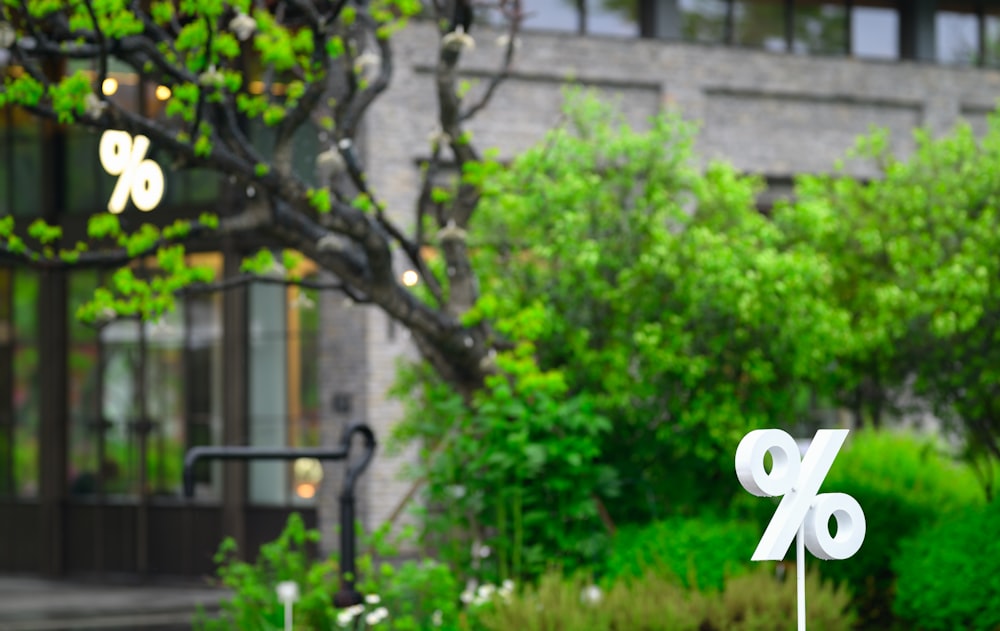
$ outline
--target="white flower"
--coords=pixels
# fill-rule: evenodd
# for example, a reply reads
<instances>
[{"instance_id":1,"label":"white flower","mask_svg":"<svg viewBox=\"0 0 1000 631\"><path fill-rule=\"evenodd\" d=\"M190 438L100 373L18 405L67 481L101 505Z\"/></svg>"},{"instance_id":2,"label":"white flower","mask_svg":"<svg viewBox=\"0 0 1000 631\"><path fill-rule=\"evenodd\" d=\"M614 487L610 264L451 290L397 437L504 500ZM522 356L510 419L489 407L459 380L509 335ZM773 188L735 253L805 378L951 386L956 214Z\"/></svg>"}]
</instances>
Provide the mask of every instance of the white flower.
<instances>
[{"instance_id":1,"label":"white flower","mask_svg":"<svg viewBox=\"0 0 1000 631\"><path fill-rule=\"evenodd\" d=\"M437 128L428 135L428 140L433 146L450 144L451 140L451 136L441 129Z\"/></svg>"},{"instance_id":2,"label":"white flower","mask_svg":"<svg viewBox=\"0 0 1000 631\"><path fill-rule=\"evenodd\" d=\"M582 589L580 599L584 604L595 605L601 601L603 596L601 589L595 585L590 585Z\"/></svg>"},{"instance_id":3,"label":"white flower","mask_svg":"<svg viewBox=\"0 0 1000 631\"><path fill-rule=\"evenodd\" d=\"M460 51L464 49L472 50L475 45L474 39L466 33L463 26L459 25L454 30L444 35L442 39L442 47L447 50L456 51Z\"/></svg>"},{"instance_id":4,"label":"white flower","mask_svg":"<svg viewBox=\"0 0 1000 631\"><path fill-rule=\"evenodd\" d=\"M433 626L441 626L443 622L443 615L441 610L435 610L432 615L431 619Z\"/></svg>"},{"instance_id":5,"label":"white flower","mask_svg":"<svg viewBox=\"0 0 1000 631\"><path fill-rule=\"evenodd\" d=\"M251 37L255 31L257 26L255 19L248 15L238 11L236 16L229 22L229 28L236 36L241 41L245 41Z\"/></svg>"},{"instance_id":6,"label":"white flower","mask_svg":"<svg viewBox=\"0 0 1000 631\"><path fill-rule=\"evenodd\" d=\"M95 94L93 93L88 93L84 100L85 113L92 118L99 118L103 113L108 104Z\"/></svg>"},{"instance_id":7,"label":"white flower","mask_svg":"<svg viewBox=\"0 0 1000 631\"><path fill-rule=\"evenodd\" d=\"M386 607L379 607L366 615L365 620L366 624L370 626L377 624L389 616Z\"/></svg>"},{"instance_id":8,"label":"white flower","mask_svg":"<svg viewBox=\"0 0 1000 631\"><path fill-rule=\"evenodd\" d=\"M0 48L8 48L16 41L16 32L13 26L6 22L0 22Z\"/></svg>"},{"instance_id":9,"label":"white flower","mask_svg":"<svg viewBox=\"0 0 1000 631\"><path fill-rule=\"evenodd\" d=\"M340 611L337 615L337 622L340 627L346 627L351 624L354 620L363 610L363 606L356 605Z\"/></svg>"},{"instance_id":10,"label":"white flower","mask_svg":"<svg viewBox=\"0 0 1000 631\"><path fill-rule=\"evenodd\" d=\"M297 295L293 304L293 308L300 309L309 310L315 307L315 301L310 298L306 292L300 290Z\"/></svg>"},{"instance_id":11,"label":"white flower","mask_svg":"<svg viewBox=\"0 0 1000 631\"><path fill-rule=\"evenodd\" d=\"M473 602L474 597L474 592L472 587L467 587L460 595L461 602L467 605Z\"/></svg>"},{"instance_id":12,"label":"white flower","mask_svg":"<svg viewBox=\"0 0 1000 631\"><path fill-rule=\"evenodd\" d=\"M354 69L356 73L364 77L368 77L374 72L378 71L381 66L381 57L370 51L366 51L357 57L354 61Z\"/></svg>"},{"instance_id":13,"label":"white flower","mask_svg":"<svg viewBox=\"0 0 1000 631\"><path fill-rule=\"evenodd\" d=\"M345 162L339 151L334 148L330 148L317 155L316 160L316 166L317 174L321 180L331 178L344 172L346 168Z\"/></svg>"},{"instance_id":14,"label":"white flower","mask_svg":"<svg viewBox=\"0 0 1000 631\"><path fill-rule=\"evenodd\" d=\"M496 587L491 584L483 584L476 591L476 596L474 600L474 604L481 605L490 601L496 592Z\"/></svg>"},{"instance_id":15,"label":"white flower","mask_svg":"<svg viewBox=\"0 0 1000 631\"><path fill-rule=\"evenodd\" d=\"M378 594L369 594L365 596L365 602L369 604L376 604L380 603L380 598Z\"/></svg>"},{"instance_id":16,"label":"white flower","mask_svg":"<svg viewBox=\"0 0 1000 631\"><path fill-rule=\"evenodd\" d=\"M498 593L504 601L509 601L513 594L515 586L515 583L509 579L505 579L502 583L500 589L499 587Z\"/></svg>"},{"instance_id":17,"label":"white flower","mask_svg":"<svg viewBox=\"0 0 1000 631\"><path fill-rule=\"evenodd\" d=\"M486 545L481 545L478 550L477 553L479 557L484 559L489 557L491 553L490 547Z\"/></svg>"},{"instance_id":18,"label":"white flower","mask_svg":"<svg viewBox=\"0 0 1000 631\"><path fill-rule=\"evenodd\" d=\"M224 74L213 65L199 75L198 80L199 84L206 87L217 87L222 85L225 79Z\"/></svg>"},{"instance_id":19,"label":"white flower","mask_svg":"<svg viewBox=\"0 0 1000 631\"><path fill-rule=\"evenodd\" d=\"M509 45L510 41L510 36L508 33L504 33L496 39L496 43L498 47L505 48ZM521 44L521 40L519 37L515 37L513 41L513 47L515 51L519 49Z\"/></svg>"},{"instance_id":20,"label":"white flower","mask_svg":"<svg viewBox=\"0 0 1000 631\"><path fill-rule=\"evenodd\" d=\"M452 485L447 488L450 495L455 499L459 499L463 498L466 494L466 488L461 485Z\"/></svg>"}]
</instances>

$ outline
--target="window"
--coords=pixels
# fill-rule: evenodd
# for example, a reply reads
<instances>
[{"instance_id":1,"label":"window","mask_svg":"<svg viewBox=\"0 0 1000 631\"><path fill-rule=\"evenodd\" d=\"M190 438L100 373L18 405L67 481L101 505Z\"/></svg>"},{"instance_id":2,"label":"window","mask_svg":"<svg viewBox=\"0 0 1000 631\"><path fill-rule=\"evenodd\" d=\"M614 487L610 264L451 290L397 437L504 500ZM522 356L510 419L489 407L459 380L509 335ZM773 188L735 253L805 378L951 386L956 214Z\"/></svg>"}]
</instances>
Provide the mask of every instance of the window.
<instances>
[{"instance_id":1,"label":"window","mask_svg":"<svg viewBox=\"0 0 1000 631\"><path fill-rule=\"evenodd\" d=\"M256 281L249 289L249 443L260 446L318 446L320 442L321 401L319 395L320 322L318 291ZM291 463L278 461L250 463L249 500L261 504L300 504L313 502L322 471L314 461L300 460ZM305 262L300 271L304 276L314 271L313 263Z\"/></svg>"},{"instance_id":2,"label":"window","mask_svg":"<svg viewBox=\"0 0 1000 631\"><path fill-rule=\"evenodd\" d=\"M591 34L627 37L633 37L639 34L637 19L637 2L630 0L586 0L586 33Z\"/></svg>"},{"instance_id":3,"label":"window","mask_svg":"<svg viewBox=\"0 0 1000 631\"><path fill-rule=\"evenodd\" d=\"M983 52L983 64L992 67L1000 66L1000 10L994 9L989 9L984 17L985 22L983 26L984 33Z\"/></svg>"},{"instance_id":4,"label":"window","mask_svg":"<svg viewBox=\"0 0 1000 631\"><path fill-rule=\"evenodd\" d=\"M578 0L538 0L525 5L526 15L523 22L523 27L527 29L549 31L580 32L580 16Z\"/></svg>"},{"instance_id":5,"label":"window","mask_svg":"<svg viewBox=\"0 0 1000 631\"><path fill-rule=\"evenodd\" d=\"M8 153L4 158L6 166L3 170L8 179L6 186L10 213L19 216L33 216L40 215L42 211L42 191L44 171L43 167L40 126L38 121L19 108L9 108L5 111L7 136L5 149Z\"/></svg>"},{"instance_id":6,"label":"window","mask_svg":"<svg viewBox=\"0 0 1000 631\"><path fill-rule=\"evenodd\" d=\"M67 470L69 494L80 498L100 493L128 497L143 495L177 496L181 491L183 455L189 446L220 443L222 419L221 295L217 293L194 294L178 299L176 309L156 322L141 322L133 318L121 318L95 325L81 323L74 315L79 306L89 301L100 280L95 272L80 271L71 275L69 283L69 406L70 420ZM220 496L220 477L207 465L196 474L199 496ZM221 266L220 254L194 254L192 263Z\"/></svg>"},{"instance_id":7,"label":"window","mask_svg":"<svg viewBox=\"0 0 1000 631\"><path fill-rule=\"evenodd\" d=\"M13 282L12 290L13 350L13 377L12 408L13 468L12 476L14 495L21 497L34 497L38 496L39 472L39 438L41 389L39 375L38 317L39 279L37 273L15 270L11 274Z\"/></svg>"},{"instance_id":8,"label":"window","mask_svg":"<svg viewBox=\"0 0 1000 631\"><path fill-rule=\"evenodd\" d=\"M721 43L725 41L727 36L727 18L729 10L728 2L724 0L679 0L678 6L681 23L681 36L686 41L706 43Z\"/></svg>"},{"instance_id":9,"label":"window","mask_svg":"<svg viewBox=\"0 0 1000 631\"><path fill-rule=\"evenodd\" d=\"M938 11L935 16L936 60L942 63L969 65L977 63L979 52L979 20L975 14L944 11Z\"/></svg>"},{"instance_id":10,"label":"window","mask_svg":"<svg viewBox=\"0 0 1000 631\"><path fill-rule=\"evenodd\" d=\"M842 55L847 53L847 11L843 3L826 2L814 4L796 3L794 15L794 37L793 48L794 52L815 55Z\"/></svg>"},{"instance_id":11,"label":"window","mask_svg":"<svg viewBox=\"0 0 1000 631\"><path fill-rule=\"evenodd\" d=\"M733 4L733 43L738 45L761 48L776 52L787 50L785 27L786 4L783 0L761 1L745 1L735 0Z\"/></svg>"},{"instance_id":12,"label":"window","mask_svg":"<svg viewBox=\"0 0 1000 631\"><path fill-rule=\"evenodd\" d=\"M900 28L900 21L898 11L894 9L871 7L856 7L851 10L851 53L859 57L882 59L898 59L900 48L899 40Z\"/></svg>"}]
</instances>

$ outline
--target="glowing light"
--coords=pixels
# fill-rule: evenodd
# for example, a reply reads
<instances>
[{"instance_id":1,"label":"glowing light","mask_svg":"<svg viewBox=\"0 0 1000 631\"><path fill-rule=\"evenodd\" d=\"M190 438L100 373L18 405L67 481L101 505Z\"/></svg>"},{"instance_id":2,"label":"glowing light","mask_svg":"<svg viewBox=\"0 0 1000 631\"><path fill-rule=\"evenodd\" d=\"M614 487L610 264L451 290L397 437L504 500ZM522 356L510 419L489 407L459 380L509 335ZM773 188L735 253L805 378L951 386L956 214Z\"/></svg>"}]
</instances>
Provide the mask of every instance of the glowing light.
<instances>
[{"instance_id":1,"label":"glowing light","mask_svg":"<svg viewBox=\"0 0 1000 631\"><path fill-rule=\"evenodd\" d=\"M401 279L404 285L411 287L416 285L419 280L419 276L416 271L412 270L406 270L402 275Z\"/></svg>"},{"instance_id":2,"label":"glowing light","mask_svg":"<svg viewBox=\"0 0 1000 631\"><path fill-rule=\"evenodd\" d=\"M112 77L108 77L103 80L102 85L102 93L107 96L113 95L117 92L119 85L118 80Z\"/></svg>"},{"instance_id":3,"label":"glowing light","mask_svg":"<svg viewBox=\"0 0 1000 631\"><path fill-rule=\"evenodd\" d=\"M159 100L164 101L170 98L171 94L170 88L164 85L159 85L155 90L155 97Z\"/></svg>"},{"instance_id":4,"label":"glowing light","mask_svg":"<svg viewBox=\"0 0 1000 631\"><path fill-rule=\"evenodd\" d=\"M314 484L305 482L297 485L296 490L296 495L303 499L312 499L316 494L316 487Z\"/></svg>"}]
</instances>

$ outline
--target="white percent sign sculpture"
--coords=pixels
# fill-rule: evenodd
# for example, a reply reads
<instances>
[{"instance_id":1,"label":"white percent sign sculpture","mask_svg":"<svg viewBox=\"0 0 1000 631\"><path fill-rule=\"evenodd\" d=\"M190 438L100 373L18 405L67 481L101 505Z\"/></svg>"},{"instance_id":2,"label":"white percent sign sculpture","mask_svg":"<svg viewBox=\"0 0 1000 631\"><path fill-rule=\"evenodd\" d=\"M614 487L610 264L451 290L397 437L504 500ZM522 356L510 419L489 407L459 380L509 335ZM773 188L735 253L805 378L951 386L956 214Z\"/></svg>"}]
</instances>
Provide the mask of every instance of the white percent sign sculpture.
<instances>
[{"instance_id":1,"label":"white percent sign sculpture","mask_svg":"<svg viewBox=\"0 0 1000 631\"><path fill-rule=\"evenodd\" d=\"M751 431L739 443L735 460L737 477L746 490L757 496L782 498L752 557L754 561L783 559L793 539L797 539L798 609L799 631L805 631L804 546L816 557L826 560L849 558L859 550L865 537L866 523L862 508L854 498L842 493L818 494L819 489L850 430L819 430L802 459L796 441L786 432L774 428ZM765 455L769 451L773 460L770 472L765 469ZM829 519L836 519L837 531L833 537L829 531Z\"/></svg>"},{"instance_id":2,"label":"white percent sign sculpture","mask_svg":"<svg viewBox=\"0 0 1000 631\"><path fill-rule=\"evenodd\" d=\"M101 138L99 148L100 162L108 174L119 176L117 180L108 204L108 210L112 213L117 214L122 212L130 195L135 206L142 211L151 211L160 201L164 191L164 175L158 164L150 159L144 159L151 143L146 136L137 135L133 138L128 132L116 130L106 130Z\"/></svg>"}]
</instances>

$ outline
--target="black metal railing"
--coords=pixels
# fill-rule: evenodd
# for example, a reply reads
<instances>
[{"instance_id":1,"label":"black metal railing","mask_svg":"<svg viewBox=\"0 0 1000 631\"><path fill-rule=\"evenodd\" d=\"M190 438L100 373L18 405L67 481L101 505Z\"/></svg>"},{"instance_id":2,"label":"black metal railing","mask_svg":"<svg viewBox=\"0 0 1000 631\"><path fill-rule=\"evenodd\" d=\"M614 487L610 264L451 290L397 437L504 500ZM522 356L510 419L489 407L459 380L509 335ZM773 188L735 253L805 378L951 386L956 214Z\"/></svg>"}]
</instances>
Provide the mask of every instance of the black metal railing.
<instances>
[{"instance_id":1,"label":"black metal railing","mask_svg":"<svg viewBox=\"0 0 1000 631\"><path fill-rule=\"evenodd\" d=\"M366 424L353 424L346 429L339 446L335 448L220 446L197 446L188 450L185 457L183 476L184 492L187 499L194 496L194 466L200 460L293 460L301 458L310 458L320 460L346 460L347 466L339 499L341 528L340 588L334 597L334 605L340 608L362 603L362 595L355 589L356 573L356 545L354 525L355 515L354 486L358 478L371 461L377 444L372 430ZM350 449L354 434L359 434L363 438L365 452L355 461L350 463Z\"/></svg>"}]
</instances>

